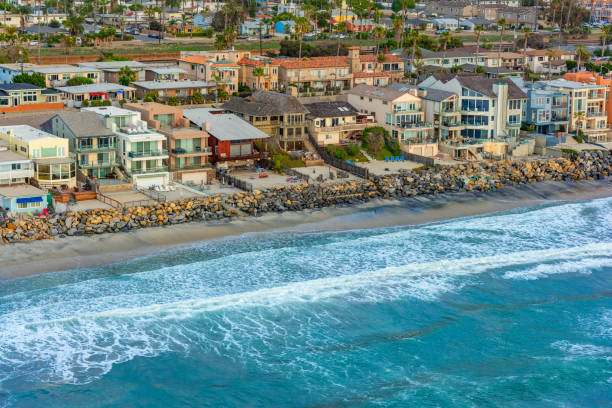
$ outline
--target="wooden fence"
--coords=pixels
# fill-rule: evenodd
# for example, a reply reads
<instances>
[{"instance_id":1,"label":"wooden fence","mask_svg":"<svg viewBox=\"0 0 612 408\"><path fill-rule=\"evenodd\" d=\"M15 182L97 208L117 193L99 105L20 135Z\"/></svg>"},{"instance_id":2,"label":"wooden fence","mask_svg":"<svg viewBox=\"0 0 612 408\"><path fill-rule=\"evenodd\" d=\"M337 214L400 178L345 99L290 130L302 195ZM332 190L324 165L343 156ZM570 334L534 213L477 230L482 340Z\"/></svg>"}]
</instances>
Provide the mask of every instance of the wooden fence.
<instances>
[{"instance_id":1,"label":"wooden fence","mask_svg":"<svg viewBox=\"0 0 612 408\"><path fill-rule=\"evenodd\" d=\"M323 161L329 165L348 172L357 176L364 179L369 179L369 172L367 168L364 168L347 162L336 158L332 156L326 152L319 146L317 142L311 134L308 134L311 143Z\"/></svg>"},{"instance_id":2,"label":"wooden fence","mask_svg":"<svg viewBox=\"0 0 612 408\"><path fill-rule=\"evenodd\" d=\"M287 167L283 167L283 172L290 176L293 176L305 181L305 182L309 183L310 182L310 178L307 174L303 174L291 168Z\"/></svg>"},{"instance_id":3,"label":"wooden fence","mask_svg":"<svg viewBox=\"0 0 612 408\"><path fill-rule=\"evenodd\" d=\"M433 166L435 162L433 158L429 157L427 157L406 152L402 150L401 153L405 160L411 161L423 164L424 165Z\"/></svg>"},{"instance_id":4,"label":"wooden fence","mask_svg":"<svg viewBox=\"0 0 612 408\"><path fill-rule=\"evenodd\" d=\"M120 202L105 195L97 191L96 195L96 199L115 208L121 208L124 206Z\"/></svg>"}]
</instances>

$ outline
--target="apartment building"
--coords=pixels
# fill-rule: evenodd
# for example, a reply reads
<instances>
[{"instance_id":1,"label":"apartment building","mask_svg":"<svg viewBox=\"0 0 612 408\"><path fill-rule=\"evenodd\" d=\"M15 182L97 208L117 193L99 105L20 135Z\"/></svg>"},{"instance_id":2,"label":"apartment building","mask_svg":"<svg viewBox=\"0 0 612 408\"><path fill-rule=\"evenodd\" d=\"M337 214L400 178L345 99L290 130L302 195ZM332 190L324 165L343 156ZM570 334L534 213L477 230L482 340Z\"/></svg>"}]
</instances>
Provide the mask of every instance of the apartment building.
<instances>
[{"instance_id":1,"label":"apartment building","mask_svg":"<svg viewBox=\"0 0 612 408\"><path fill-rule=\"evenodd\" d=\"M7 143L9 149L27 159L34 160L34 179L42 186L48 188L65 186L72 187L76 185L76 164L69 152L69 141L28 125L18 125L14 126L0 126L0 139Z\"/></svg>"},{"instance_id":2,"label":"apartment building","mask_svg":"<svg viewBox=\"0 0 612 408\"><path fill-rule=\"evenodd\" d=\"M240 85L248 86L251 90L278 90L279 83L278 77L279 65L273 60L269 58L262 58L253 59L243 58L237 62L240 67L239 84Z\"/></svg>"},{"instance_id":3,"label":"apartment building","mask_svg":"<svg viewBox=\"0 0 612 408\"><path fill-rule=\"evenodd\" d=\"M567 73L563 75L563 79L570 81L606 86L608 87L608 94L609 96L612 89L612 78L610 77L601 76L597 73L590 72L586 71L581 71L583 72ZM612 99L608 97L606 105L607 119L608 124L612 124ZM612 2L611 5L612 8Z\"/></svg>"},{"instance_id":4,"label":"apartment building","mask_svg":"<svg viewBox=\"0 0 612 408\"><path fill-rule=\"evenodd\" d=\"M284 150L300 150L304 148L304 142L307 138L305 117L307 112L306 108L301 104L295 96L271 91L258 91L246 98L232 97L223 105L223 109L238 116L276 140Z\"/></svg>"},{"instance_id":5,"label":"apartment building","mask_svg":"<svg viewBox=\"0 0 612 408\"><path fill-rule=\"evenodd\" d=\"M612 22L612 0L579 0L577 3L579 6L589 11L591 16L591 21L599 21Z\"/></svg>"},{"instance_id":6,"label":"apartment building","mask_svg":"<svg viewBox=\"0 0 612 408\"><path fill-rule=\"evenodd\" d=\"M123 105L125 109L140 112L142 120L147 122L149 128L155 130L167 138L164 147L168 152L169 158L168 163L169 171L173 173L173 179L199 184L206 184L214 178L214 171L210 165L212 152L209 142L210 134L204 130L192 127L189 120L183 117L183 108L165 105L153 102L146 103L131 103Z\"/></svg>"},{"instance_id":7,"label":"apartment building","mask_svg":"<svg viewBox=\"0 0 612 408\"><path fill-rule=\"evenodd\" d=\"M165 82L151 81L143 81L139 82L133 82L130 84L135 90L135 97L139 99L144 99L147 93L152 92L156 93L160 101L166 102L169 98L174 97L181 101L189 101L194 94L198 93L204 96L212 92L215 87L214 83L203 81L169 81Z\"/></svg>"},{"instance_id":8,"label":"apartment building","mask_svg":"<svg viewBox=\"0 0 612 408\"><path fill-rule=\"evenodd\" d=\"M513 7L501 4L489 4L479 6L477 16L492 21L498 21L501 19L506 19L506 24L511 26L528 27L533 30L537 30L537 11L535 7Z\"/></svg>"},{"instance_id":9,"label":"apartment building","mask_svg":"<svg viewBox=\"0 0 612 408\"><path fill-rule=\"evenodd\" d=\"M320 146L332 144L338 144L355 139L357 135L362 134L364 129L368 126L373 126L374 121L373 116L361 113L348 103L340 101L330 101L305 104L304 107L308 110L307 119L309 133Z\"/></svg>"},{"instance_id":10,"label":"apartment building","mask_svg":"<svg viewBox=\"0 0 612 408\"><path fill-rule=\"evenodd\" d=\"M555 79L557 80L541 81L545 89L559 91L569 96L570 102L569 106L568 129L569 132L582 132L589 142L606 142L610 140L610 130L607 123L608 114L606 109L609 99L609 87L605 85L599 85L570 81L563 79Z\"/></svg>"},{"instance_id":11,"label":"apartment building","mask_svg":"<svg viewBox=\"0 0 612 408\"><path fill-rule=\"evenodd\" d=\"M104 123L101 117L93 112L65 111L55 115L41 126L42 128L59 137L69 140L69 149L75 155L77 168L80 172L92 179L114 178L116 172L120 165L118 158L118 148L117 137Z\"/></svg>"},{"instance_id":12,"label":"apartment building","mask_svg":"<svg viewBox=\"0 0 612 408\"><path fill-rule=\"evenodd\" d=\"M113 83L98 83L96 84L77 85L73 86L59 87L56 89L61 93L62 99L67 107L82 107L84 102L89 105L92 101L103 101L108 100L112 102L118 102L122 100L130 100L135 97L136 88Z\"/></svg>"},{"instance_id":13,"label":"apartment building","mask_svg":"<svg viewBox=\"0 0 612 408\"><path fill-rule=\"evenodd\" d=\"M133 185L139 188L149 188L155 186L166 186L171 178L165 161L169 158L168 153L164 146L166 136L148 128L147 122L142 120L140 112L114 107L91 107L82 109L82 111L95 113L103 119L104 126L117 136L119 158L122 167L132 178Z\"/></svg>"},{"instance_id":14,"label":"apartment building","mask_svg":"<svg viewBox=\"0 0 612 408\"><path fill-rule=\"evenodd\" d=\"M426 122L421 99L418 95L417 89L412 88L406 91L401 91L389 87L383 88L366 85L359 85L347 92L348 98L348 103L355 107L358 111L373 115L375 120L389 132L393 138L406 145L421 144L434 144L433 133L433 126L432 122ZM437 153L432 150L428 156L432 156Z\"/></svg>"},{"instance_id":15,"label":"apartment building","mask_svg":"<svg viewBox=\"0 0 612 408\"><path fill-rule=\"evenodd\" d=\"M95 69L102 72L101 82L112 83L119 84L120 72L122 68L127 67L136 73L136 81L145 81L145 72L148 67L147 65L137 61L99 61L97 62L84 62L76 64L80 67L90 69Z\"/></svg>"},{"instance_id":16,"label":"apartment building","mask_svg":"<svg viewBox=\"0 0 612 408\"><path fill-rule=\"evenodd\" d=\"M528 68L531 72L541 74L560 74L566 72L566 60L575 60L575 54L561 49L552 49L548 50L526 50Z\"/></svg>"},{"instance_id":17,"label":"apartment building","mask_svg":"<svg viewBox=\"0 0 612 408\"><path fill-rule=\"evenodd\" d=\"M402 92L416 91L422 102L422 108L425 114L425 122L432 123L434 127L433 137L438 141L452 140L456 140L460 138L463 127L461 120L461 114L459 96L455 93L448 91L439 89L408 85L401 83L393 83L389 88Z\"/></svg>"},{"instance_id":18,"label":"apartment building","mask_svg":"<svg viewBox=\"0 0 612 408\"><path fill-rule=\"evenodd\" d=\"M420 86L444 90L455 93L459 96L461 113L461 122L463 126L461 133L462 138L477 139L498 139L510 137L514 138L518 137L522 120L522 111L523 105L527 99L527 95L513 82L506 78L500 78L494 79L476 75L458 75L439 73L431 76L421 83Z\"/></svg>"},{"instance_id":19,"label":"apartment building","mask_svg":"<svg viewBox=\"0 0 612 408\"><path fill-rule=\"evenodd\" d=\"M30 178L34 177L34 165L33 161L21 155L9 150L8 147L0 146L0 185L4 186L14 184L21 184L28 183Z\"/></svg>"},{"instance_id":20,"label":"apartment building","mask_svg":"<svg viewBox=\"0 0 612 408\"><path fill-rule=\"evenodd\" d=\"M226 113L222 109L208 108L197 108L195 109L184 109L183 114L191 123L210 134L209 145L212 149L212 161L219 167L225 168L239 166L250 166L259 164L260 160L269 158L268 154L256 151L255 146L255 141L265 141L271 137L234 114Z\"/></svg>"},{"instance_id":21,"label":"apartment building","mask_svg":"<svg viewBox=\"0 0 612 408\"><path fill-rule=\"evenodd\" d=\"M513 79L526 93L528 97L524 107L524 115L523 122L528 125L534 125L536 133L555 136L568 131L569 111L570 100L568 94L560 90L553 89L547 90L545 84L537 82L533 83L523 83L521 78Z\"/></svg>"},{"instance_id":22,"label":"apartment building","mask_svg":"<svg viewBox=\"0 0 612 408\"><path fill-rule=\"evenodd\" d=\"M348 47L348 56L316 57L302 59L294 58L279 58L274 60L279 66L279 83L281 89L285 89L289 86L298 85L301 90L325 91L334 90L348 90L356 83L355 78L359 78L359 82L370 84L387 84L398 81L403 78L404 70L404 61L395 55L385 54L382 61L377 55L360 55L360 47Z\"/></svg>"},{"instance_id":23,"label":"apartment building","mask_svg":"<svg viewBox=\"0 0 612 408\"><path fill-rule=\"evenodd\" d=\"M0 85L0 112L14 112L35 111L55 109L63 109L63 104L60 100L60 95L57 91L40 87L25 83L6 83Z\"/></svg>"}]
</instances>

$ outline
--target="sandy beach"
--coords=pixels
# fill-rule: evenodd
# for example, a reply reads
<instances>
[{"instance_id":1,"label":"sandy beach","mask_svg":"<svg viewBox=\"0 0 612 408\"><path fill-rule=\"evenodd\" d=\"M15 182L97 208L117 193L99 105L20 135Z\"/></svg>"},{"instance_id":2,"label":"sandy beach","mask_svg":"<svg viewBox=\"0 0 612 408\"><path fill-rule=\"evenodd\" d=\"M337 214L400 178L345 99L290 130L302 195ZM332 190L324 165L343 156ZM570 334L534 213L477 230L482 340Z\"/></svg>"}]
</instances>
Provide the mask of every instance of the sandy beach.
<instances>
[{"instance_id":1,"label":"sandy beach","mask_svg":"<svg viewBox=\"0 0 612 408\"><path fill-rule=\"evenodd\" d=\"M106 264L162 251L167 251L177 247L203 241L250 233L293 232L358 229L419 224L506 210L556 201L577 201L612 196L612 183L607 180L600 182L549 182L509 187L495 192L483 193L454 193L428 197L423 196L401 201L378 200L355 206L330 208L313 211L287 212L280 214L268 214L255 218L241 218L219 223L202 222L139 230L123 233L61 238L2 246L0 280L48 272Z\"/></svg>"}]
</instances>

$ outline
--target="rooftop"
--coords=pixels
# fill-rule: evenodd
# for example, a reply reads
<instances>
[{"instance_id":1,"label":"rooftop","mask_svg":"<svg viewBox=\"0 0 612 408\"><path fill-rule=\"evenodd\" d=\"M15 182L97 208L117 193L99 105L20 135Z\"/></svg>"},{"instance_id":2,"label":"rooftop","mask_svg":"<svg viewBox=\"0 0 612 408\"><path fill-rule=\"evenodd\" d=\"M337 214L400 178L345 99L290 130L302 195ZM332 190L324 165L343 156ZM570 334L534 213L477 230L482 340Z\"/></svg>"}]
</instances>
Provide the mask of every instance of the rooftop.
<instances>
[{"instance_id":1,"label":"rooftop","mask_svg":"<svg viewBox=\"0 0 612 408\"><path fill-rule=\"evenodd\" d=\"M589 83L571 81L562 78L558 79L545 81L541 81L545 84L549 86L558 88L579 89L583 88L587 89L590 88L594 89L603 88L607 88L607 86L603 85L587 84Z\"/></svg>"},{"instance_id":2,"label":"rooftop","mask_svg":"<svg viewBox=\"0 0 612 408\"><path fill-rule=\"evenodd\" d=\"M132 82L133 85L146 89L171 89L194 88L213 87L216 85L212 83L204 81L169 81L165 82L149 81L139 81L137 82Z\"/></svg>"},{"instance_id":3,"label":"rooftop","mask_svg":"<svg viewBox=\"0 0 612 408\"><path fill-rule=\"evenodd\" d=\"M454 79L458 81L461 86L490 97L496 97L494 84L497 82L502 82L508 84L508 97L511 99L526 99L527 95L511 80L507 78L489 78L482 75L466 74L455 74L440 72L432 74L434 75L432 76L443 83L446 83Z\"/></svg>"},{"instance_id":4,"label":"rooftop","mask_svg":"<svg viewBox=\"0 0 612 408\"><path fill-rule=\"evenodd\" d=\"M54 116L60 117L65 124L69 127L76 137L81 137L104 136L112 134L111 130L106 128L99 115L93 112L83 111L63 111Z\"/></svg>"},{"instance_id":5,"label":"rooftop","mask_svg":"<svg viewBox=\"0 0 612 408\"><path fill-rule=\"evenodd\" d=\"M59 138L54 135L33 127L28 125L16 125L14 126L0 126L0 133L8 134L12 129L13 133L13 138L26 142L30 142L42 139L49 138Z\"/></svg>"},{"instance_id":6,"label":"rooftop","mask_svg":"<svg viewBox=\"0 0 612 408\"><path fill-rule=\"evenodd\" d=\"M405 91L401 91L391 88L383 88L370 85L361 84L348 91L348 94L352 94L366 97L390 101L394 100L405 94Z\"/></svg>"},{"instance_id":7,"label":"rooftop","mask_svg":"<svg viewBox=\"0 0 612 408\"><path fill-rule=\"evenodd\" d=\"M425 100L438 101L436 102L442 101L448 98L457 95L453 92L431 88L420 87L418 86L408 85L403 83L395 82L387 87L401 92L406 92L412 89L422 90L425 91L425 95L420 97Z\"/></svg>"},{"instance_id":8,"label":"rooftop","mask_svg":"<svg viewBox=\"0 0 612 408\"><path fill-rule=\"evenodd\" d=\"M54 66L48 65L50 66L38 66L31 69L38 73L45 74L64 73L68 73L95 72L99 72L99 70L94 68L73 66L71 65L52 65Z\"/></svg>"},{"instance_id":9,"label":"rooftop","mask_svg":"<svg viewBox=\"0 0 612 408\"><path fill-rule=\"evenodd\" d=\"M133 91L135 90L135 88L113 83L100 83L98 84L91 84L71 86L59 87L56 89L59 91L72 94L81 94L103 92Z\"/></svg>"},{"instance_id":10,"label":"rooftop","mask_svg":"<svg viewBox=\"0 0 612 408\"><path fill-rule=\"evenodd\" d=\"M95 68L106 71L119 70L124 67L127 66L133 69L141 70L147 68L147 65L137 61L133 61L108 61L88 62L84 62L76 64L80 67L84 67Z\"/></svg>"},{"instance_id":11,"label":"rooftop","mask_svg":"<svg viewBox=\"0 0 612 408\"><path fill-rule=\"evenodd\" d=\"M162 74L186 73L183 69L171 67L151 67L146 70L149 71L153 72L157 74Z\"/></svg>"},{"instance_id":12,"label":"rooftop","mask_svg":"<svg viewBox=\"0 0 612 408\"><path fill-rule=\"evenodd\" d=\"M197 108L195 109L185 109L183 112L184 117L199 126L203 126L203 123L208 123L210 126L209 133L219 140L224 141L252 139L262 139L270 137L263 132L242 119L233 114L223 113L212 113L220 111L218 109L206 108Z\"/></svg>"},{"instance_id":13,"label":"rooftop","mask_svg":"<svg viewBox=\"0 0 612 408\"><path fill-rule=\"evenodd\" d=\"M17 197L36 196L42 196L46 194L44 191L29 184L18 184L20 185L15 185L3 187L0 187L0 195L6 197L13 198Z\"/></svg>"},{"instance_id":14,"label":"rooftop","mask_svg":"<svg viewBox=\"0 0 612 408\"><path fill-rule=\"evenodd\" d=\"M104 107L91 107L81 108L81 112L93 112L101 116L105 117L122 116L137 115L138 112L126 109L116 107L112 106L106 106Z\"/></svg>"},{"instance_id":15,"label":"rooftop","mask_svg":"<svg viewBox=\"0 0 612 408\"><path fill-rule=\"evenodd\" d=\"M327 102L319 102L307 104L303 105L309 112L308 116L313 118L322 117L331 117L354 116L358 113L356 109L353 106L346 102L336 101L337 102L331 101Z\"/></svg>"},{"instance_id":16,"label":"rooftop","mask_svg":"<svg viewBox=\"0 0 612 408\"><path fill-rule=\"evenodd\" d=\"M41 88L36 86L28 83L7 83L3 84L0 84L0 90L5 91L26 90L34 90L43 89Z\"/></svg>"},{"instance_id":17,"label":"rooftop","mask_svg":"<svg viewBox=\"0 0 612 408\"><path fill-rule=\"evenodd\" d=\"M299 102L297 98L293 96L272 91L258 91L246 98L232 97L223 105L223 109L235 112L256 116L271 116L269 115L279 116L287 114L304 113L308 112L303 105Z\"/></svg>"},{"instance_id":18,"label":"rooftop","mask_svg":"<svg viewBox=\"0 0 612 408\"><path fill-rule=\"evenodd\" d=\"M31 126L35 128L43 129L42 126L44 122L45 122L55 115L58 112L55 110L49 110L47 111L39 111L35 113L29 112L9 112L5 114L0 115L0 126L4 126L27 125Z\"/></svg>"},{"instance_id":19,"label":"rooftop","mask_svg":"<svg viewBox=\"0 0 612 408\"><path fill-rule=\"evenodd\" d=\"M0 150L0 163L5 162L30 161L26 158L25 157L14 152L9 150Z\"/></svg>"}]
</instances>

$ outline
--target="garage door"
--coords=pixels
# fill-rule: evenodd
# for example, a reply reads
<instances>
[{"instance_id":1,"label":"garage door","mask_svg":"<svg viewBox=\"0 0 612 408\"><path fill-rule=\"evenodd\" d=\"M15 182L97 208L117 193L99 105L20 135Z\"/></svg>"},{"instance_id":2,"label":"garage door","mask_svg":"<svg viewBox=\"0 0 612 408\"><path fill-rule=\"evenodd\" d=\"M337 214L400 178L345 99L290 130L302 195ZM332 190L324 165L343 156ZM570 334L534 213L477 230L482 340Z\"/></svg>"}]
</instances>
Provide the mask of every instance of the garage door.
<instances>
[{"instance_id":1,"label":"garage door","mask_svg":"<svg viewBox=\"0 0 612 408\"><path fill-rule=\"evenodd\" d=\"M161 186L167 184L165 177L161 176L157 176L155 177L140 177L136 178L136 187L138 188L142 188L146 189L152 186L156 185Z\"/></svg>"}]
</instances>

